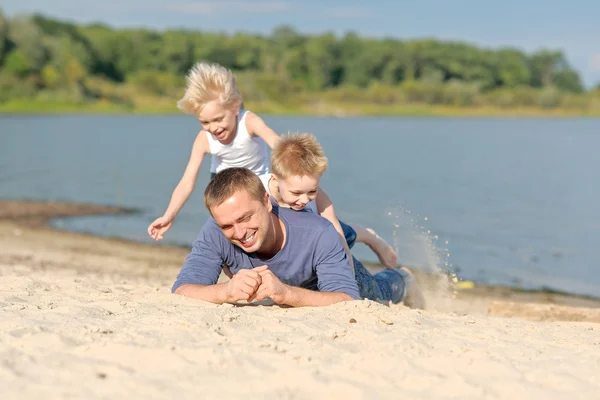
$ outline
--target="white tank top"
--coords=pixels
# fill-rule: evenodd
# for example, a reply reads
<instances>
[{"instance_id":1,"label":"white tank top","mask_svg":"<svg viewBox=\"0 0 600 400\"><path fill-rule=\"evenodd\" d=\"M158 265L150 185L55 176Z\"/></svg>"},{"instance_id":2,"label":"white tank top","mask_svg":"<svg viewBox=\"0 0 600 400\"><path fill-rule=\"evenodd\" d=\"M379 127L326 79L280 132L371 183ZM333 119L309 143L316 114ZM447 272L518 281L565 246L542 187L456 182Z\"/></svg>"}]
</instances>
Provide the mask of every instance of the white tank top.
<instances>
[{"instance_id":1,"label":"white tank top","mask_svg":"<svg viewBox=\"0 0 600 400\"><path fill-rule=\"evenodd\" d=\"M252 170L255 174L260 175L265 174L270 172L270 163L267 145L265 141L261 138L256 136L251 136L248 132L245 120L248 111L241 110L237 119L237 132L232 142L226 145L221 143L208 132L206 133L212 158L211 163L211 172L216 173L227 168L238 167L244 167Z\"/></svg>"},{"instance_id":2,"label":"white tank top","mask_svg":"<svg viewBox=\"0 0 600 400\"><path fill-rule=\"evenodd\" d=\"M272 195L269 189L269 183L271 176L270 172L267 174L259 175L259 179L260 178L267 193L271 196L273 196ZM318 211L315 200L311 200L305 207L304 210L315 214L318 215Z\"/></svg>"}]
</instances>

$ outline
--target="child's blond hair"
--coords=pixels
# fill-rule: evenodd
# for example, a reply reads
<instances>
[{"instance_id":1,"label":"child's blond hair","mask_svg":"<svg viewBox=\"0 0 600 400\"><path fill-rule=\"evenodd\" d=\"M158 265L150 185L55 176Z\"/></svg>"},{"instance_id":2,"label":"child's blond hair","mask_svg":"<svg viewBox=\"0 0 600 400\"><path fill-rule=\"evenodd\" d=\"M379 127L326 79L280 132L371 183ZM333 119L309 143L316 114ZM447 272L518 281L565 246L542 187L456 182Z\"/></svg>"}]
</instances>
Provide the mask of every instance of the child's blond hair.
<instances>
[{"instance_id":1,"label":"child's blond hair","mask_svg":"<svg viewBox=\"0 0 600 400\"><path fill-rule=\"evenodd\" d=\"M328 160L325 155L322 147L313 135L306 133L300 134L289 134L281 137L272 152L271 159L271 164L272 174L281 179L286 179L292 176L320 176L324 173L328 166Z\"/></svg>"},{"instance_id":2,"label":"child's blond hair","mask_svg":"<svg viewBox=\"0 0 600 400\"><path fill-rule=\"evenodd\" d=\"M193 114L198 114L207 103L214 100L218 100L224 107L238 107L242 105L243 101L242 96L237 86L237 80L232 71L216 63L199 62L191 69L186 78L187 82L186 90L184 96L177 103L178 108L186 113Z\"/></svg>"}]
</instances>

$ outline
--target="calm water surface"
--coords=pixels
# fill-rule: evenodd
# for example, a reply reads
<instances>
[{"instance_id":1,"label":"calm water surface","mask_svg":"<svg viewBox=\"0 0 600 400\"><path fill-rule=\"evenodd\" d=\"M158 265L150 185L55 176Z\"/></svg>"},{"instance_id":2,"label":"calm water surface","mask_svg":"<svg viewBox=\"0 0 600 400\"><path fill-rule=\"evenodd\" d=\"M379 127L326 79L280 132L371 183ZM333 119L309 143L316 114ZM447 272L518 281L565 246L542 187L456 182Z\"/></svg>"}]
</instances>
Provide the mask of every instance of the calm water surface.
<instances>
[{"instance_id":1,"label":"calm water surface","mask_svg":"<svg viewBox=\"0 0 600 400\"><path fill-rule=\"evenodd\" d=\"M600 237L600 119L441 119L268 117L264 119L279 133L302 131L314 133L322 143L331 164L321 184L331 196L342 220L371 227L397 246L400 262L425 268L447 265L462 277L488 283L514 285L535 288L544 286L572 292L600 296L600 254L597 250ZM0 197L12 199L41 199L99 203L139 208L141 213L130 216L107 216L57 220L56 227L149 242L145 229L152 220L162 214L188 160L191 145L200 126L189 116L21 116L0 118ZM190 245L207 216L201 196L208 179L208 159L203 166L196 189L165 240L170 243ZM362 244L353 249L359 259L376 260L373 254Z\"/></svg>"}]
</instances>

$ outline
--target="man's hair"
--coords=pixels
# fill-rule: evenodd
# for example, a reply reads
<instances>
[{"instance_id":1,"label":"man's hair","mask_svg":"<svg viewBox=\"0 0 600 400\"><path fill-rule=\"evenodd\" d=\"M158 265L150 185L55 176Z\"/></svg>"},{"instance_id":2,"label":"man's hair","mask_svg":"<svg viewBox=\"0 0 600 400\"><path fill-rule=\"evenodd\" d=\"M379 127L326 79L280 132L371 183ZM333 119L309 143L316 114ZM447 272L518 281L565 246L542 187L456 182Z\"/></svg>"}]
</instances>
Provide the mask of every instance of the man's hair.
<instances>
[{"instance_id":1,"label":"man's hair","mask_svg":"<svg viewBox=\"0 0 600 400\"><path fill-rule=\"evenodd\" d=\"M281 136L271 155L271 166L272 172L278 179L286 179L292 176L321 176L327 168L328 164L328 160L324 153L322 147L313 135L306 133L300 134L290 134Z\"/></svg>"},{"instance_id":2,"label":"man's hair","mask_svg":"<svg viewBox=\"0 0 600 400\"><path fill-rule=\"evenodd\" d=\"M242 105L243 99L241 94L237 86L237 80L232 71L218 64L203 62L199 62L191 69L186 78L187 82L186 90L184 96L177 103L178 108L186 113L193 114L198 114L207 103L214 100L218 100L224 107L238 107Z\"/></svg>"},{"instance_id":3,"label":"man's hair","mask_svg":"<svg viewBox=\"0 0 600 400\"><path fill-rule=\"evenodd\" d=\"M246 191L252 199L259 201L264 201L266 191L259 177L249 169L245 168L234 167L225 169L216 174L206 187L204 194L204 200L206 208L212 213L211 208L218 206L239 191Z\"/></svg>"}]
</instances>

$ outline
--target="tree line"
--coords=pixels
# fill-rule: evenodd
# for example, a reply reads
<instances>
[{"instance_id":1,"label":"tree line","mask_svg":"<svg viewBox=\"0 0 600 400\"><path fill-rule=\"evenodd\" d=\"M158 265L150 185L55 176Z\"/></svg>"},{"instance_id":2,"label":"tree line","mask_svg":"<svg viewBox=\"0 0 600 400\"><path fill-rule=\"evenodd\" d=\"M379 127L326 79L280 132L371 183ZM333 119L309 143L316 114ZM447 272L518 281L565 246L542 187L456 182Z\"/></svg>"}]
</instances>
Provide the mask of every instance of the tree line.
<instances>
[{"instance_id":1,"label":"tree line","mask_svg":"<svg viewBox=\"0 0 600 400\"><path fill-rule=\"evenodd\" d=\"M466 43L431 39L411 40L363 38L351 31L340 37L333 34L304 35L287 26L278 27L269 35L257 35L246 33L228 34L183 30L116 29L101 24L79 25L37 15L8 18L0 11L0 102L18 98L46 97L73 101L104 100L127 103L142 95L175 98L181 95L185 75L195 62L202 60L217 62L235 71L247 101L265 101L282 102L308 98L336 102L371 102L375 104L419 103L470 106L484 103L495 106L588 107L591 96L586 93L579 74L570 65L562 51L544 49L529 54L514 48L486 49Z\"/></svg>"}]
</instances>

